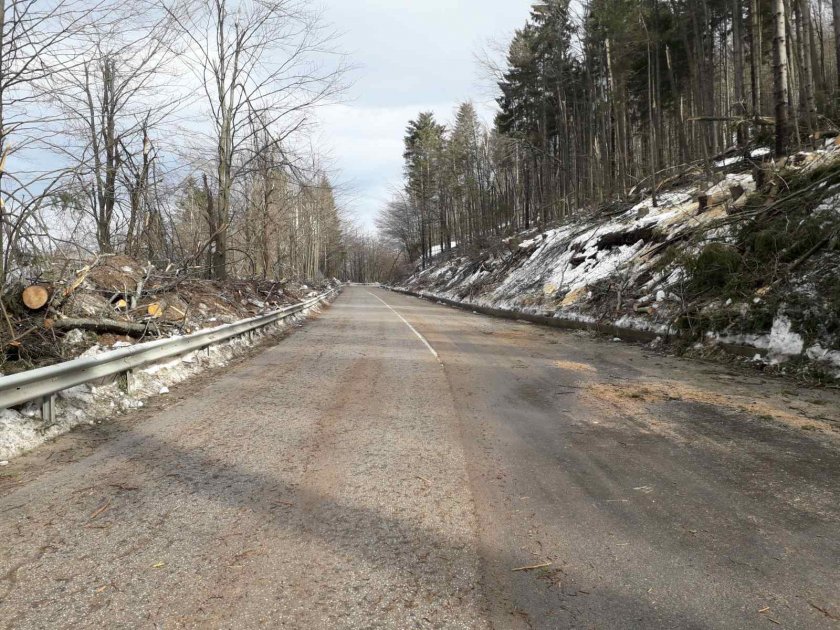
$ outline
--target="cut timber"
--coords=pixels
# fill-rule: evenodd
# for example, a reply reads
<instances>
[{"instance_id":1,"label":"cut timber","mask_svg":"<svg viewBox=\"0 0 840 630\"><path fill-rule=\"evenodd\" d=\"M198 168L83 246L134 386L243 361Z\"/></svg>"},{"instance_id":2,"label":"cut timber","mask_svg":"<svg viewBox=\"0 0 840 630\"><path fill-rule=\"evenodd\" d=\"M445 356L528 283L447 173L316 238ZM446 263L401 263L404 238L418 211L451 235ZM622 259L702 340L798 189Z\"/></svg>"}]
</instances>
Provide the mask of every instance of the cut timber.
<instances>
[{"instance_id":1,"label":"cut timber","mask_svg":"<svg viewBox=\"0 0 840 630\"><path fill-rule=\"evenodd\" d=\"M148 305L147 310L147 315L153 318L158 318L162 316L164 310L160 303L153 303Z\"/></svg>"},{"instance_id":2,"label":"cut timber","mask_svg":"<svg viewBox=\"0 0 840 630\"><path fill-rule=\"evenodd\" d=\"M109 333L125 335L135 337L140 337L146 335L159 335L160 333L157 327L139 323L124 322L120 321L105 319L96 320L84 319L60 319L51 322L51 327L56 330L66 331L75 329L88 330L103 334Z\"/></svg>"},{"instance_id":3,"label":"cut timber","mask_svg":"<svg viewBox=\"0 0 840 630\"><path fill-rule=\"evenodd\" d=\"M24 289L22 293L22 301L29 310L39 310L45 306L49 299L49 291L44 287L40 285L33 285Z\"/></svg>"}]
</instances>

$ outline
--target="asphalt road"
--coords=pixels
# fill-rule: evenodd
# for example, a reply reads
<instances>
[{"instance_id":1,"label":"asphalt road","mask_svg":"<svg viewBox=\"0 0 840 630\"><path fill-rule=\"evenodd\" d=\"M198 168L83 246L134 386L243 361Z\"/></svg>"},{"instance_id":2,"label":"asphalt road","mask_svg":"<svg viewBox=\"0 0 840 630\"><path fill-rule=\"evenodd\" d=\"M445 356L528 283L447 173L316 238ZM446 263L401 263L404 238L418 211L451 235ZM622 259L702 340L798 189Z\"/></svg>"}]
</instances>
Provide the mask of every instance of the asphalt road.
<instances>
[{"instance_id":1,"label":"asphalt road","mask_svg":"<svg viewBox=\"0 0 840 630\"><path fill-rule=\"evenodd\" d=\"M68 435L0 470L0 628L721 628L839 628L840 610L840 397L830 391L800 389L786 381L658 355L637 346L479 316L376 289L352 286L324 313L280 343L230 369L181 386L145 412Z\"/></svg>"}]
</instances>

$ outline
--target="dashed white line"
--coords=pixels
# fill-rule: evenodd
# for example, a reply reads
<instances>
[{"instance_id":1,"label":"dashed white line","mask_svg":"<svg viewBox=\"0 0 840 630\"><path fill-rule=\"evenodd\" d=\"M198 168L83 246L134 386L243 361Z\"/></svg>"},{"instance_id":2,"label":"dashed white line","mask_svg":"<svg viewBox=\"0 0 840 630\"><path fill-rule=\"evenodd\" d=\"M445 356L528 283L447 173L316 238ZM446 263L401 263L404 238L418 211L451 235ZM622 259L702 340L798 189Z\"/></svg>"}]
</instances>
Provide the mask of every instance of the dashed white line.
<instances>
[{"instance_id":1,"label":"dashed white line","mask_svg":"<svg viewBox=\"0 0 840 630\"><path fill-rule=\"evenodd\" d=\"M417 331L401 314L378 296L369 291L368 292L369 294L378 300L383 304L402 320L408 327L425 345L437 360L442 363L438 353L431 345L424 336Z\"/></svg>"}]
</instances>

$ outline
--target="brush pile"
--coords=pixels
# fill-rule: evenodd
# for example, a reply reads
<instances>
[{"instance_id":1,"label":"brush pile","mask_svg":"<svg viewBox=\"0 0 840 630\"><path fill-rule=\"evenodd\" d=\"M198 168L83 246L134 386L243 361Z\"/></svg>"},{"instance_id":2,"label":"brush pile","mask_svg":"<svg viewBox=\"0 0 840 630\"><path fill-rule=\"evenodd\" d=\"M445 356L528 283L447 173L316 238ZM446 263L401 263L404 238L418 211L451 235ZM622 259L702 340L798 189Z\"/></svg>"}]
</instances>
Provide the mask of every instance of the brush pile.
<instances>
[{"instance_id":1,"label":"brush pile","mask_svg":"<svg viewBox=\"0 0 840 630\"><path fill-rule=\"evenodd\" d=\"M255 316L297 303L326 289L328 283L312 286L291 281L249 280L231 280L223 282L200 279L176 269L160 270L123 255L109 255L88 261L52 260L39 262L38 266L22 271L16 280L8 283L2 295L2 321L0 325L0 341L4 351L0 358L0 373L9 374L74 358L96 345L101 348L118 347L163 337L185 334Z\"/></svg>"}]
</instances>

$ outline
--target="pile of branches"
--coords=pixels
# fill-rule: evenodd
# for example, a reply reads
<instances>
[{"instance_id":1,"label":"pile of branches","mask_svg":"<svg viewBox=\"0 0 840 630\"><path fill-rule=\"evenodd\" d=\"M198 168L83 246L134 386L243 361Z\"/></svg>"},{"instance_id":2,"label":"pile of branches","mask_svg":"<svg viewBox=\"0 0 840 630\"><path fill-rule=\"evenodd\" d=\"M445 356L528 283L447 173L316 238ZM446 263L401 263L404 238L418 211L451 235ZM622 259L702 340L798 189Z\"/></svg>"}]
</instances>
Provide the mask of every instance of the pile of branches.
<instances>
[{"instance_id":1,"label":"pile of branches","mask_svg":"<svg viewBox=\"0 0 840 630\"><path fill-rule=\"evenodd\" d=\"M313 289L287 281L239 280L220 282L195 278L186 271L169 268L159 271L150 264L142 264L126 256L110 255L69 265L67 261L51 261L7 284L0 295L0 341L5 352L0 358L0 372L8 374L73 358L94 345L133 344L155 338L189 333L207 326L216 326L259 314L304 299Z\"/></svg>"}]
</instances>

